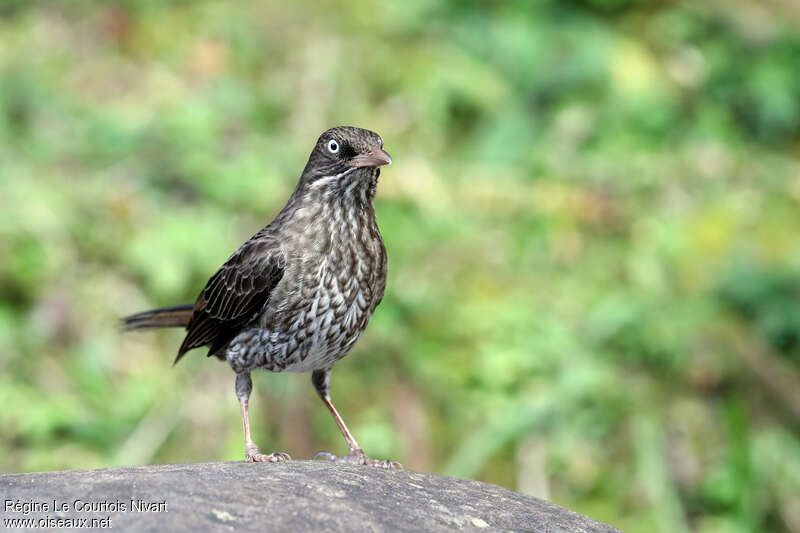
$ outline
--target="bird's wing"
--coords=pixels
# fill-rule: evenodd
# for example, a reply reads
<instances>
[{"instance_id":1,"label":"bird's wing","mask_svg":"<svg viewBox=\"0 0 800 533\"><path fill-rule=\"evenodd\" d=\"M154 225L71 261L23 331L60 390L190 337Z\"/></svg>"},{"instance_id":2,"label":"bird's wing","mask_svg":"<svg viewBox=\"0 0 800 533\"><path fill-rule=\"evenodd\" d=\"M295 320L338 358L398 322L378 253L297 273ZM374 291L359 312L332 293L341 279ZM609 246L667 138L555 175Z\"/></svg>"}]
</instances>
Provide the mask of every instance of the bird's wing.
<instances>
[{"instance_id":1,"label":"bird's wing","mask_svg":"<svg viewBox=\"0 0 800 533\"><path fill-rule=\"evenodd\" d=\"M253 320L267 301L272 290L283 275L285 264L284 256L277 241L269 237L254 237L239 248L211 278L195 303L192 319L187 328L187 334L179 350L175 363L188 351L197 347L210 345L213 351L230 340L240 327Z\"/></svg>"}]
</instances>

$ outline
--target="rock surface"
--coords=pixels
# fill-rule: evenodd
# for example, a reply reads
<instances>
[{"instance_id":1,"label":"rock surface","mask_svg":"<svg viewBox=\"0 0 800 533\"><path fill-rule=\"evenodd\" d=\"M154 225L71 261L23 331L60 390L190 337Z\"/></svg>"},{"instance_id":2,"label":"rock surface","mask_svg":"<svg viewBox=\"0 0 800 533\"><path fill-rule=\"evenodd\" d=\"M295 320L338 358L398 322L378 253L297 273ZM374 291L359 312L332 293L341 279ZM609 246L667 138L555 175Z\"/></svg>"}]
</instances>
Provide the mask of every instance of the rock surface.
<instances>
[{"instance_id":1,"label":"rock surface","mask_svg":"<svg viewBox=\"0 0 800 533\"><path fill-rule=\"evenodd\" d=\"M279 464L237 462L158 465L79 471L0 475L0 520L15 518L51 521L38 523L39 527L57 528L55 520L62 518L87 519L85 526L108 527L115 530L190 532L201 531L276 531L299 532L356 531L490 531L505 530L539 532L618 532L614 528L558 506L490 484L407 471L386 471L374 468L305 461L293 461Z\"/></svg>"}]
</instances>

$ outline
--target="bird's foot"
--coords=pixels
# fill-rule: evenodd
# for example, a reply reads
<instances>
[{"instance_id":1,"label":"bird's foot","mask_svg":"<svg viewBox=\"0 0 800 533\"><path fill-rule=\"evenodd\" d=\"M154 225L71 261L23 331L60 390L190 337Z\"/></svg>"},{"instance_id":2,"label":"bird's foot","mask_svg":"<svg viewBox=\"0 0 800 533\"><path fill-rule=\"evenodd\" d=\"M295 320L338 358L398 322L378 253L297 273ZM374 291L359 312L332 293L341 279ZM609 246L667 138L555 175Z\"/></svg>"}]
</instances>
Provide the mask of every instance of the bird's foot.
<instances>
[{"instance_id":1,"label":"bird's foot","mask_svg":"<svg viewBox=\"0 0 800 533\"><path fill-rule=\"evenodd\" d=\"M386 460L378 460L367 457L361 449L352 450L347 456L337 456L327 452L318 452L313 459L322 459L333 462L351 464L372 466L387 469L402 469L403 467L399 462Z\"/></svg>"},{"instance_id":2,"label":"bird's foot","mask_svg":"<svg viewBox=\"0 0 800 533\"><path fill-rule=\"evenodd\" d=\"M247 462L280 462L290 460L292 459L288 454L281 452L277 452L269 454L261 454L257 446L253 445L254 446L247 446L245 450L245 458Z\"/></svg>"}]
</instances>

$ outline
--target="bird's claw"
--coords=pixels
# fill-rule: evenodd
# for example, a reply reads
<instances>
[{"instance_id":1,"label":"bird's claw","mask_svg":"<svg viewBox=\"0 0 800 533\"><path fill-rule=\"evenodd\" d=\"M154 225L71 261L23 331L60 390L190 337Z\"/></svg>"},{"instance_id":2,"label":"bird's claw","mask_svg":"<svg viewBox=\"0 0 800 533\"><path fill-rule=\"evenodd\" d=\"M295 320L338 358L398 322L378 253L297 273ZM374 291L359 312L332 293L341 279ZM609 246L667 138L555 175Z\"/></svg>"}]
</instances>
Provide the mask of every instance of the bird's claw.
<instances>
[{"instance_id":1,"label":"bird's claw","mask_svg":"<svg viewBox=\"0 0 800 533\"><path fill-rule=\"evenodd\" d=\"M366 456L362 450L354 450L345 456L337 456L327 452L318 452L313 458L314 460L321 459L336 463L341 463L361 465L372 466L380 468L398 470L403 468L401 463L394 461L373 459Z\"/></svg>"},{"instance_id":2,"label":"bird's claw","mask_svg":"<svg viewBox=\"0 0 800 533\"><path fill-rule=\"evenodd\" d=\"M257 447L255 447L246 449L245 457L247 462L279 462L291 460L291 458L287 453L279 452L268 454L264 454L260 453Z\"/></svg>"}]
</instances>

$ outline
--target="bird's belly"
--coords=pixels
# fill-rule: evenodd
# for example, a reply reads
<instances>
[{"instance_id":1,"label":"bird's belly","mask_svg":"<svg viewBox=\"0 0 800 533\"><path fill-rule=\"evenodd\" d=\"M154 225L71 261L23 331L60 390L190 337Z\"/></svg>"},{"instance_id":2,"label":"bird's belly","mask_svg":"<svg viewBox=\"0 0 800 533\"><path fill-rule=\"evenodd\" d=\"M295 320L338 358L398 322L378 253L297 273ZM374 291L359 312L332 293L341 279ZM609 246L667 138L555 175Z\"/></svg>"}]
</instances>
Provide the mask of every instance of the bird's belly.
<instances>
[{"instance_id":1,"label":"bird's belly","mask_svg":"<svg viewBox=\"0 0 800 533\"><path fill-rule=\"evenodd\" d=\"M303 306L293 306L288 304L271 316L265 324L245 329L229 344L225 357L236 371L260 368L275 372L285 371L305 372L329 367L348 353L366 327L373 311L372 292L356 282L352 291L325 290L324 286Z\"/></svg>"}]
</instances>

